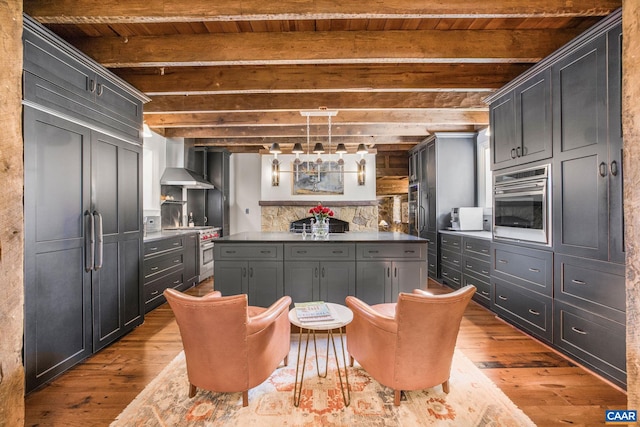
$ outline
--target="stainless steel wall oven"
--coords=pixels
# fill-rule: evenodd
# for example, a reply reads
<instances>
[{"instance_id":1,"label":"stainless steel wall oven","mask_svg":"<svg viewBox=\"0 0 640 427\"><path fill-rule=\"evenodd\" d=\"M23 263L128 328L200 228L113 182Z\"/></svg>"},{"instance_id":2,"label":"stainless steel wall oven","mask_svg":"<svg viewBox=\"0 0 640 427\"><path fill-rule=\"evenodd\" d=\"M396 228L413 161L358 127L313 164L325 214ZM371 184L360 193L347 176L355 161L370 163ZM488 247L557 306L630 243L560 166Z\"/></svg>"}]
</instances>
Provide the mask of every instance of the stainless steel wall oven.
<instances>
[{"instance_id":1,"label":"stainless steel wall oven","mask_svg":"<svg viewBox=\"0 0 640 427\"><path fill-rule=\"evenodd\" d=\"M501 239L539 243L551 246L551 222L550 165L544 165L535 167L502 173L494 173L493 239Z\"/></svg>"}]
</instances>

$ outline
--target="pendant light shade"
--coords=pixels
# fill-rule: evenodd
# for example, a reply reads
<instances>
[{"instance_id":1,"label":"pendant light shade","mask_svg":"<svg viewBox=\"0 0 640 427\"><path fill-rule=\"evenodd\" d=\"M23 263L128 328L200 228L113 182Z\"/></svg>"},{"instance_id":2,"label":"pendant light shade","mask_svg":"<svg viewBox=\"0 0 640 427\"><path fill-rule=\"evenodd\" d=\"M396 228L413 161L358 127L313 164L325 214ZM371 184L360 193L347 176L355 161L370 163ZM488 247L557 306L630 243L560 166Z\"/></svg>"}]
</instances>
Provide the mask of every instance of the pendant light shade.
<instances>
[{"instance_id":1,"label":"pendant light shade","mask_svg":"<svg viewBox=\"0 0 640 427\"><path fill-rule=\"evenodd\" d=\"M292 153L296 154L300 154L304 153L303 147L302 147L301 143L295 143L292 150Z\"/></svg>"},{"instance_id":2,"label":"pendant light shade","mask_svg":"<svg viewBox=\"0 0 640 427\"><path fill-rule=\"evenodd\" d=\"M279 144L280 143L274 142L271 146L269 152L273 154L278 154L282 152L280 147Z\"/></svg>"},{"instance_id":3,"label":"pendant light shade","mask_svg":"<svg viewBox=\"0 0 640 427\"><path fill-rule=\"evenodd\" d=\"M336 148L335 153L340 154L346 154L347 152L347 150L344 144L345 143L339 143Z\"/></svg>"},{"instance_id":4,"label":"pendant light shade","mask_svg":"<svg viewBox=\"0 0 640 427\"><path fill-rule=\"evenodd\" d=\"M361 143L360 143L357 148L357 154L367 154L368 152L367 148L366 148L365 144Z\"/></svg>"},{"instance_id":5,"label":"pendant light shade","mask_svg":"<svg viewBox=\"0 0 640 427\"><path fill-rule=\"evenodd\" d=\"M319 143L316 143L314 147L313 152L317 154L321 154L325 151L322 143L318 142Z\"/></svg>"}]
</instances>

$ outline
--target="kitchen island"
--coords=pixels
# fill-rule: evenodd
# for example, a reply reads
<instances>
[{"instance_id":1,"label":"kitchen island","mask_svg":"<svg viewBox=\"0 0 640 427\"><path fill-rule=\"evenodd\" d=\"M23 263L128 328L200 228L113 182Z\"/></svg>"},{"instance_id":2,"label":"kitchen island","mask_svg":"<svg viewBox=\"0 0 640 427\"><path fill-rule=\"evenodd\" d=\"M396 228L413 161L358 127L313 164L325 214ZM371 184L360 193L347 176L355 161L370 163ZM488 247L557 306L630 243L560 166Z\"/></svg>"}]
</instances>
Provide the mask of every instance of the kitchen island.
<instances>
[{"instance_id":1,"label":"kitchen island","mask_svg":"<svg viewBox=\"0 0 640 427\"><path fill-rule=\"evenodd\" d=\"M382 232L360 232L332 233L325 239L318 240L297 233L279 232L249 232L236 234L216 240L214 255L214 288L226 295L247 293L251 305L268 306L284 295L290 295L294 302L312 301L319 300L343 304L347 295L354 295L371 304L397 301L398 292L411 292L414 288L427 289L426 265L427 255L427 240L402 233Z\"/></svg>"}]
</instances>

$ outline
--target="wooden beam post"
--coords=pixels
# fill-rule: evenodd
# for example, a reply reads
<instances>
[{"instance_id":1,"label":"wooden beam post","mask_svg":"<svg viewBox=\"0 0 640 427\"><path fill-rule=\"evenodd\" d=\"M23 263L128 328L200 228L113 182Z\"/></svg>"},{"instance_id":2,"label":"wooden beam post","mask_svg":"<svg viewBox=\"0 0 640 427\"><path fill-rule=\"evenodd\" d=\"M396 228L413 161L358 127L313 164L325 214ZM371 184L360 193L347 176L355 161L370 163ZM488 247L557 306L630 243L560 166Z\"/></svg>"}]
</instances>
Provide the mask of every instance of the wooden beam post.
<instances>
[{"instance_id":1,"label":"wooden beam post","mask_svg":"<svg viewBox=\"0 0 640 427\"><path fill-rule=\"evenodd\" d=\"M624 195L625 237L627 258L626 275L626 315L627 389L628 409L640 410L640 336L638 332L640 328L640 170L637 166L640 161L640 105L637 101L640 96L640 3L635 0L624 0L623 5L623 52L622 56L623 72L622 100L624 147Z\"/></svg>"},{"instance_id":2,"label":"wooden beam post","mask_svg":"<svg viewBox=\"0 0 640 427\"><path fill-rule=\"evenodd\" d=\"M3 65L0 69L0 91L2 95L0 106L0 125L3 131L3 136L0 140L0 180L3 188L2 201L0 208L0 319L2 319L2 330L0 334L0 403L0 425L13 426L20 426L24 424L24 372L22 363L23 329L23 238L23 150L21 124L22 120L22 108L21 104L22 90L22 1L9 1L0 6L0 55L3 59Z\"/></svg>"}]
</instances>

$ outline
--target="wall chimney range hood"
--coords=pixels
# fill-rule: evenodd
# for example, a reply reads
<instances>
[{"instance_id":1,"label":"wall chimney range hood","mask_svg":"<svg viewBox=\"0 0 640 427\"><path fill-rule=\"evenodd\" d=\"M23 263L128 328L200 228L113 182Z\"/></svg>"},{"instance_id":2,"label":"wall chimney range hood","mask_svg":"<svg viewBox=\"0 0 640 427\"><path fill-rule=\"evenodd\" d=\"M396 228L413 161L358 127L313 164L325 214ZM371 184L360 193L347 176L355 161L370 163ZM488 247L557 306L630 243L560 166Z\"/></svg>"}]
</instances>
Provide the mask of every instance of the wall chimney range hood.
<instances>
[{"instance_id":1,"label":"wall chimney range hood","mask_svg":"<svg viewBox=\"0 0 640 427\"><path fill-rule=\"evenodd\" d=\"M212 189L215 187L211 183L205 180L193 172L184 168L176 167L166 167L161 179L161 185L165 185L180 186L189 189Z\"/></svg>"}]
</instances>

